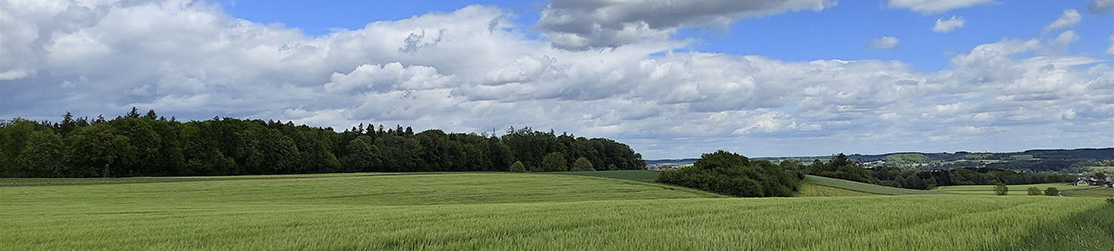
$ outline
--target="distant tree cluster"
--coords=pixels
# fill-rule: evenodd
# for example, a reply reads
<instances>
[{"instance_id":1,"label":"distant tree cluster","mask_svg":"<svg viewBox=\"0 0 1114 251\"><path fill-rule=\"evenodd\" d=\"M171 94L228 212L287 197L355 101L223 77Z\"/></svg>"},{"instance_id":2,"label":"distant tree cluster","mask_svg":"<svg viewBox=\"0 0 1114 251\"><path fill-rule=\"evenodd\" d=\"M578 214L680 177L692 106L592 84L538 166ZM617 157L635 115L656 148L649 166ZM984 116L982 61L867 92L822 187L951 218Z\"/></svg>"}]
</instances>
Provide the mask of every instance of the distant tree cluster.
<instances>
[{"instance_id":1,"label":"distant tree cluster","mask_svg":"<svg viewBox=\"0 0 1114 251\"><path fill-rule=\"evenodd\" d=\"M467 171L527 171L610 170L642 169L646 164L629 146L608 139L575 137L571 135L539 132L526 128L510 130L503 136L456 133L446 133L440 130L428 130L418 133L407 127L386 128L360 125L342 132L279 121L246 120L216 117L210 120L183 122L159 116L152 110L142 116L134 107L131 112L111 120L99 116L95 119L76 118L68 112L59 123L31 121L17 118L10 121L0 121L0 177L100 177L106 175L112 177L149 176L220 175L350 172Z\"/></svg>"},{"instance_id":2,"label":"distant tree cluster","mask_svg":"<svg viewBox=\"0 0 1114 251\"><path fill-rule=\"evenodd\" d=\"M716 152L704 154L690 167L664 171L660 175L658 181L663 183L698 189L723 194L741 197L792 197L798 189L803 175L797 172L789 171L768 161L762 160L752 161L741 155L720 150Z\"/></svg>"},{"instance_id":3,"label":"distant tree cluster","mask_svg":"<svg viewBox=\"0 0 1114 251\"><path fill-rule=\"evenodd\" d=\"M993 185L999 183L1010 185L1064 182L1070 182L1076 180L1074 176L1064 174L1050 173L1019 172L1011 170L992 168L960 168L948 170L929 170L925 171L905 170L897 167L885 166L868 169L862 167L860 163L850 159L842 153L832 157L827 163L816 159L811 165L805 165L796 161L784 161L780 164L790 170L798 170L809 174L888 186L915 189L931 189L938 186L961 185Z\"/></svg>"}]
</instances>

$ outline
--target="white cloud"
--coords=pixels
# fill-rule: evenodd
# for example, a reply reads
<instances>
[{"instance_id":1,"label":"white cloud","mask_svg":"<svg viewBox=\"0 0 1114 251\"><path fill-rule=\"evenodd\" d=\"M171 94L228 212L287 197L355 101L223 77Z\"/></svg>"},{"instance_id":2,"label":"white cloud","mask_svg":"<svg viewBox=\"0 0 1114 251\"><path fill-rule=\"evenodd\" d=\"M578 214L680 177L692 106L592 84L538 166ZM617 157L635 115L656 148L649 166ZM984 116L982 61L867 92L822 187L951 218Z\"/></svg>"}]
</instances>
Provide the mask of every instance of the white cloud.
<instances>
[{"instance_id":1,"label":"white cloud","mask_svg":"<svg viewBox=\"0 0 1114 251\"><path fill-rule=\"evenodd\" d=\"M738 19L765 16L791 11L810 9L818 11L835 5L835 1L827 0L767 0L745 1L723 0L661 1L653 0L612 1L600 0L551 0L541 14L537 27L547 33L556 47L575 50L615 47L647 40L666 40L681 26L704 26L711 25L726 26Z\"/></svg>"},{"instance_id":2,"label":"white cloud","mask_svg":"<svg viewBox=\"0 0 1114 251\"><path fill-rule=\"evenodd\" d=\"M932 30L938 33L945 33L950 32L958 28L964 27L965 23L964 19L961 17L953 16L947 20L941 19L937 19L936 23Z\"/></svg>"},{"instance_id":3,"label":"white cloud","mask_svg":"<svg viewBox=\"0 0 1114 251\"><path fill-rule=\"evenodd\" d=\"M1114 13L1114 0L1092 0L1088 5L1088 11L1093 14L1106 15Z\"/></svg>"},{"instance_id":4,"label":"white cloud","mask_svg":"<svg viewBox=\"0 0 1114 251\"><path fill-rule=\"evenodd\" d=\"M1056 29L1073 27L1081 21L1081 15L1074 9L1066 9L1063 13L1059 18L1048 25L1045 29L1046 32Z\"/></svg>"},{"instance_id":5,"label":"white cloud","mask_svg":"<svg viewBox=\"0 0 1114 251\"><path fill-rule=\"evenodd\" d=\"M898 38L890 36L887 36L880 38L871 41L864 47L870 49L893 49L900 45L900 41Z\"/></svg>"},{"instance_id":6,"label":"white cloud","mask_svg":"<svg viewBox=\"0 0 1114 251\"><path fill-rule=\"evenodd\" d=\"M926 14L943 12L954 9L964 8L980 4L991 3L994 0L889 0L889 8L904 8Z\"/></svg>"},{"instance_id":7,"label":"white cloud","mask_svg":"<svg viewBox=\"0 0 1114 251\"><path fill-rule=\"evenodd\" d=\"M640 40L607 50L568 51L544 39L535 39L504 18L511 14L493 7L471 6L447 13L428 14L400 20L370 23L363 28L308 38L296 29L236 19L203 2L177 1L96 3L94 7L66 1L27 1L2 10L0 36L5 53L12 51L14 60L0 60L0 117L22 116L37 119L55 119L64 111L86 116L120 114L135 106L184 119L208 119L215 115L275 119L344 129L360 123L413 125L415 129L436 128L459 132L486 132L514 125L573 132L580 136L613 138L629 144L650 158L689 157L722 148L753 155L822 154L837 152L882 152L891 149L926 150L995 150L1003 146L1099 146L1114 140L1104 132L1114 125L1114 69L1102 60L1079 56L1035 53L1076 37L1066 31L1053 40L1011 39L980 45L951 59L949 68L936 72L918 72L902 61L844 60L784 61L764 56L674 51L685 43L671 40ZM883 39L877 48L894 48L900 41ZM962 137L950 137L956 133L977 133Z\"/></svg>"}]
</instances>

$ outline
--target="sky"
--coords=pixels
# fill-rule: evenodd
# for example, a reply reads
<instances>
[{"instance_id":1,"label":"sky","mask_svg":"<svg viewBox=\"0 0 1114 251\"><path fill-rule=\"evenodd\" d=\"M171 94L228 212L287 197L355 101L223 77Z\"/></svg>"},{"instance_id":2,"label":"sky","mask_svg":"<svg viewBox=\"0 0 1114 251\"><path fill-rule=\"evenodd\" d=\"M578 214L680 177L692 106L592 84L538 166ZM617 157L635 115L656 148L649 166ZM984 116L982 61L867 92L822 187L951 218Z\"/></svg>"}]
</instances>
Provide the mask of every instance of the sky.
<instances>
[{"instance_id":1,"label":"sky","mask_svg":"<svg viewBox=\"0 0 1114 251\"><path fill-rule=\"evenodd\" d=\"M788 156L899 152L1012 151L1041 148L1114 147L1114 0L1015 1L995 0L757 0L753 1L713 0L669 1L643 0L451 1L64 0L0 0L0 117L58 121L66 111L85 117L122 115L134 107L183 120L203 120L215 117L272 119L340 130L362 124L397 125L464 133L503 132L511 126L613 139L628 144L647 159L686 158L721 149L749 156Z\"/></svg>"}]
</instances>

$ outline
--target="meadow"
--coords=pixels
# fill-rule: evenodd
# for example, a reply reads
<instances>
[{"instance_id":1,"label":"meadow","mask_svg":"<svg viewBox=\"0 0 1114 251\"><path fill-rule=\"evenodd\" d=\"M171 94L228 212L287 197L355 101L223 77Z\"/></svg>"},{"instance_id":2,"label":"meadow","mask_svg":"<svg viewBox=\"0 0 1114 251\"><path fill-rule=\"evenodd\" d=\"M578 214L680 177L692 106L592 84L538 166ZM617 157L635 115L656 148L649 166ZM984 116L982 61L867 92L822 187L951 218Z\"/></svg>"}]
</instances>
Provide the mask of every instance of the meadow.
<instances>
[{"instance_id":1,"label":"meadow","mask_svg":"<svg viewBox=\"0 0 1114 251\"><path fill-rule=\"evenodd\" d=\"M1114 206L1094 197L998 196L947 194L881 196L766 198L729 198L695 190L634 181L574 175L486 173L427 173L423 174L216 180L120 184L12 186L0 188L0 250L141 250L350 249L354 250L475 249L676 250L879 250L1107 250L1114 245Z\"/></svg>"}]
</instances>

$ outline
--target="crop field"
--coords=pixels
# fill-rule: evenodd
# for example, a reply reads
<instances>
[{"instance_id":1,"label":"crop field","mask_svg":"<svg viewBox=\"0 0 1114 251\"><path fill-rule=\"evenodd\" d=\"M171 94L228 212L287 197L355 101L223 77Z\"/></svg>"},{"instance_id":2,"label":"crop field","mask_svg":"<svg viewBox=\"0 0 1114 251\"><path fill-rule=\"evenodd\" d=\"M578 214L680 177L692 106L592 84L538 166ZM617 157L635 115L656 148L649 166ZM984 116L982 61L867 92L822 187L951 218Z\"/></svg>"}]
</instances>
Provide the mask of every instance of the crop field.
<instances>
[{"instance_id":1,"label":"crop field","mask_svg":"<svg viewBox=\"0 0 1114 251\"><path fill-rule=\"evenodd\" d=\"M874 194L859 192L837 188L813 184L811 183L805 183L800 186L798 196L805 197L829 197L852 196L869 196Z\"/></svg>"},{"instance_id":2,"label":"crop field","mask_svg":"<svg viewBox=\"0 0 1114 251\"><path fill-rule=\"evenodd\" d=\"M1090 186L1077 186L1064 183L1048 183L1044 184L1012 185L1008 185L1008 196L1025 196L1029 187L1038 187L1042 192L1051 186L1062 192L1074 190L1087 189L1094 188ZM994 185L962 185L958 186L944 186L938 187L932 190L933 191L955 194L988 195L995 195L994 190L993 191Z\"/></svg>"},{"instance_id":3,"label":"crop field","mask_svg":"<svg viewBox=\"0 0 1114 251\"><path fill-rule=\"evenodd\" d=\"M938 194L939 192L933 191L919 190L899 188L883 186L872 184L851 181L833 178L811 175L807 175L803 182L807 183L858 192L882 195L905 195L928 194Z\"/></svg>"},{"instance_id":4,"label":"crop field","mask_svg":"<svg viewBox=\"0 0 1114 251\"><path fill-rule=\"evenodd\" d=\"M630 180L646 182L652 182L656 181L661 172L660 171L644 170L616 170L614 171L585 171L563 172L556 172L551 174L574 175L578 175L600 177Z\"/></svg>"},{"instance_id":5,"label":"crop field","mask_svg":"<svg viewBox=\"0 0 1114 251\"><path fill-rule=\"evenodd\" d=\"M436 249L710 250L1105 250L1114 245L1114 206L1099 198L1031 196L933 195L773 198L750 199L729 198L688 189L638 182L572 175L490 174L425 174L269 179L252 179L122 184L19 186L0 187L0 250L172 250L195 249L219 250L300 249L391 250Z\"/></svg>"}]
</instances>

